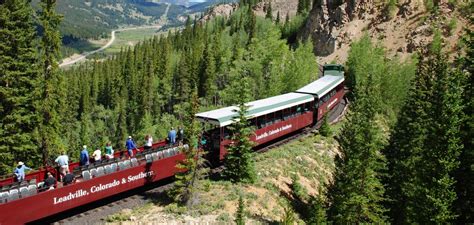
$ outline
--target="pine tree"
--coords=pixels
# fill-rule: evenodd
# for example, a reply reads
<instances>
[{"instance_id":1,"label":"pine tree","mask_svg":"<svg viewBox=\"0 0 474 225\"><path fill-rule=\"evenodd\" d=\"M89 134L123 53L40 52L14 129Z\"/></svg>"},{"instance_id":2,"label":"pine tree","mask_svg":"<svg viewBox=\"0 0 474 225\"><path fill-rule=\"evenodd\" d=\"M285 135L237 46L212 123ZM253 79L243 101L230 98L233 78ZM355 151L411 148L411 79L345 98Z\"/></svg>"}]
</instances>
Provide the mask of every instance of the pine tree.
<instances>
[{"instance_id":1,"label":"pine tree","mask_svg":"<svg viewBox=\"0 0 474 225\"><path fill-rule=\"evenodd\" d=\"M311 9L312 7L312 1L314 0L305 0L305 9L308 13Z\"/></svg>"},{"instance_id":2,"label":"pine tree","mask_svg":"<svg viewBox=\"0 0 474 225\"><path fill-rule=\"evenodd\" d=\"M309 219L308 224L316 225L319 224L326 224L327 222L326 208L325 201L321 193L317 196L311 198L310 205Z\"/></svg>"},{"instance_id":3,"label":"pine tree","mask_svg":"<svg viewBox=\"0 0 474 225\"><path fill-rule=\"evenodd\" d=\"M266 13L265 18L268 19L273 20L273 15L271 2L269 2L266 7Z\"/></svg>"},{"instance_id":4,"label":"pine tree","mask_svg":"<svg viewBox=\"0 0 474 225\"><path fill-rule=\"evenodd\" d=\"M257 19L252 7L248 7L247 13L246 16L246 22L244 26L246 33L248 33L249 37L248 38L247 45L249 45L250 44L252 39L255 37L256 33L256 21Z\"/></svg>"},{"instance_id":5,"label":"pine tree","mask_svg":"<svg viewBox=\"0 0 474 225\"><path fill-rule=\"evenodd\" d=\"M199 122L195 119L195 115L199 110L199 101L197 95L197 90L193 91L193 92L187 112L188 112L186 119L186 126L185 130L187 137L187 143L189 143L189 149L183 148L182 150L185 155L185 159L179 162L176 167L181 171L175 175L176 181L171 193L173 197L179 204L186 205L188 209L192 207L193 202L198 202L196 201L189 201L196 197L196 190L199 188L200 182L206 175L209 169L205 167L206 162L204 158L205 152L197 146L200 139L200 131Z\"/></svg>"},{"instance_id":6,"label":"pine tree","mask_svg":"<svg viewBox=\"0 0 474 225\"><path fill-rule=\"evenodd\" d=\"M235 218L235 223L238 225L245 225L245 203L243 198L241 194L239 197L238 206Z\"/></svg>"},{"instance_id":7,"label":"pine tree","mask_svg":"<svg viewBox=\"0 0 474 225\"><path fill-rule=\"evenodd\" d=\"M307 0L298 0L297 11L298 14L302 14L302 13L306 12L307 8L307 4L306 6Z\"/></svg>"},{"instance_id":8,"label":"pine tree","mask_svg":"<svg viewBox=\"0 0 474 225\"><path fill-rule=\"evenodd\" d=\"M200 82L201 86L203 86L201 89L201 96L205 97L211 100L215 99L217 93L216 78L216 61L214 55L213 49L211 45L207 45L206 50L204 52L204 61L203 59L204 68L202 80Z\"/></svg>"},{"instance_id":9,"label":"pine tree","mask_svg":"<svg viewBox=\"0 0 474 225\"><path fill-rule=\"evenodd\" d=\"M281 20L280 11L277 11L277 16L275 22L277 25L280 24Z\"/></svg>"},{"instance_id":10,"label":"pine tree","mask_svg":"<svg viewBox=\"0 0 474 225\"><path fill-rule=\"evenodd\" d=\"M249 106L245 105L248 99L249 85L248 78L243 77L241 81L239 96L237 96L239 103L237 112L238 116L234 118L234 122L229 128L232 133L231 139L232 143L228 148L228 153L225 158L224 164L226 168L225 173L226 177L233 182L253 183L256 178L254 163L252 157L253 143L249 139L252 133L252 129L246 116Z\"/></svg>"},{"instance_id":11,"label":"pine tree","mask_svg":"<svg viewBox=\"0 0 474 225\"><path fill-rule=\"evenodd\" d=\"M433 87L433 104L428 113L431 119L428 125L428 131L425 150L422 153L422 164L419 168L422 182L426 182L418 190L419 195L427 196L426 198L416 199L415 208L420 207L418 211L413 213L413 218L421 223L447 223L452 221L457 216L453 210L453 203L457 197L454 188L455 181L451 174L459 167L458 158L462 148L460 129L462 118L462 112L463 108L462 103L463 82L462 73L458 71L448 69L447 59L440 50L434 54L435 59L429 60L433 63L429 70L430 76L434 78L435 85ZM425 178L431 176L430 180Z\"/></svg>"},{"instance_id":12,"label":"pine tree","mask_svg":"<svg viewBox=\"0 0 474 225\"><path fill-rule=\"evenodd\" d=\"M319 128L319 132L322 136L327 137L331 135L332 133L330 126L328 122L328 114L325 114L323 118L323 121L321 127Z\"/></svg>"},{"instance_id":13,"label":"pine tree","mask_svg":"<svg viewBox=\"0 0 474 225\"><path fill-rule=\"evenodd\" d=\"M391 174L388 184L388 197L394 201L389 204L394 223L450 223L456 216L452 209L456 194L454 190L454 179L451 175L459 165L458 158L462 148L460 130L462 118L462 78L461 73L454 71L449 71L446 59L441 50L441 43L439 35L435 35L431 50L419 66L417 73L417 81L398 122L397 127L386 151L386 155L390 160L388 169Z\"/></svg>"},{"instance_id":14,"label":"pine tree","mask_svg":"<svg viewBox=\"0 0 474 225\"><path fill-rule=\"evenodd\" d=\"M38 78L37 55L37 51L35 45L35 31L32 16L33 12L27 0L5 0L0 6L0 98L0 142L0 174L6 174L10 172L15 160L23 161L30 166L39 166L39 159L33 133L37 125L36 112L34 107L35 93Z\"/></svg>"},{"instance_id":15,"label":"pine tree","mask_svg":"<svg viewBox=\"0 0 474 225\"><path fill-rule=\"evenodd\" d=\"M464 40L467 46L466 55L462 60L461 71L465 71L466 77L464 80L465 85L463 97L464 101L464 119L461 128L461 133L463 148L459 158L460 165L455 174L457 198L455 205L456 211L459 216L456 221L459 224L466 224L474 222L474 180L471 178L474 177L474 129L474 102L474 96L473 91L474 79L473 75L474 71L473 61L474 57L474 31L467 29L467 33ZM474 4L471 2L471 8Z\"/></svg>"},{"instance_id":16,"label":"pine tree","mask_svg":"<svg viewBox=\"0 0 474 225\"><path fill-rule=\"evenodd\" d=\"M432 84L428 77L423 74L418 74L415 79L414 83L404 107L402 107L398 120L390 139L389 144L384 150L384 154L388 158L387 167L389 176L387 181L383 182L387 185L387 199L391 199L387 203L390 217L395 224L402 224L406 219L407 197L415 195L404 186L412 187L414 185L414 180L416 172L416 161L420 156L420 152L423 147L423 143L426 139L427 131L426 125L428 121L427 110L430 106L429 98Z\"/></svg>"},{"instance_id":17,"label":"pine tree","mask_svg":"<svg viewBox=\"0 0 474 225\"><path fill-rule=\"evenodd\" d=\"M351 112L339 135L342 157L336 161L336 172L334 185L329 192L329 199L333 201L329 213L331 220L338 224L353 223L383 223L386 219L384 213L386 211L382 204L384 189L381 179L385 165L384 157L379 151L382 147L381 131L377 126L374 119L375 115L375 110L373 106L373 86L371 75L369 74L368 82L363 91L359 92L357 96Z\"/></svg>"},{"instance_id":18,"label":"pine tree","mask_svg":"<svg viewBox=\"0 0 474 225\"><path fill-rule=\"evenodd\" d=\"M43 30L43 34L41 44L42 71L41 84L41 94L38 106L41 117L41 123L39 127L40 145L42 152L43 162L46 163L51 154L58 153L64 146L61 141L60 134L61 125L60 112L63 107L65 97L64 85L63 79L61 75L58 71L58 64L60 41L59 27L62 17L55 12L56 0L42 0L41 3L42 10L40 14L40 23Z\"/></svg>"}]
</instances>

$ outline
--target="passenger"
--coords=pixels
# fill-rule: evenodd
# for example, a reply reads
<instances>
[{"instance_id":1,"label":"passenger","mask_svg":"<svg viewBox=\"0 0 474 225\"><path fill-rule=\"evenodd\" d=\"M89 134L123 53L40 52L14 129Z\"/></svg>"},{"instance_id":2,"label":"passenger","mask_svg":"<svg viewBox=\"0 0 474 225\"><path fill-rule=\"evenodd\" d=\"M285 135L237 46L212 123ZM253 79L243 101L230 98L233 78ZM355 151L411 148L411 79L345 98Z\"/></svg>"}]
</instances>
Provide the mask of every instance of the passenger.
<instances>
[{"instance_id":1,"label":"passenger","mask_svg":"<svg viewBox=\"0 0 474 225\"><path fill-rule=\"evenodd\" d=\"M112 147L110 142L109 141L106 145L105 150L106 155L105 155L107 159L111 159L114 158L114 151Z\"/></svg>"},{"instance_id":2,"label":"passenger","mask_svg":"<svg viewBox=\"0 0 474 225\"><path fill-rule=\"evenodd\" d=\"M62 154L55 159L55 161L58 165L59 166L59 170L61 177L63 177L67 174L69 173L69 168L68 161L69 159L65 152L66 151L62 151Z\"/></svg>"},{"instance_id":3,"label":"passenger","mask_svg":"<svg viewBox=\"0 0 474 225\"><path fill-rule=\"evenodd\" d=\"M137 149L138 150L135 143L132 138L133 137L129 136L126 142L126 147L128 152L129 158L133 157L133 149Z\"/></svg>"},{"instance_id":4,"label":"passenger","mask_svg":"<svg viewBox=\"0 0 474 225\"><path fill-rule=\"evenodd\" d=\"M63 185L65 186L71 184L75 182L75 176L73 174L69 173L65 175L63 181Z\"/></svg>"},{"instance_id":5,"label":"passenger","mask_svg":"<svg viewBox=\"0 0 474 225\"><path fill-rule=\"evenodd\" d=\"M100 162L101 160L101 151L98 147L98 149L96 149L93 153L94 162Z\"/></svg>"},{"instance_id":6,"label":"passenger","mask_svg":"<svg viewBox=\"0 0 474 225\"><path fill-rule=\"evenodd\" d=\"M53 190L56 184L56 180L50 172L47 172L47 177L44 181L44 189L47 190Z\"/></svg>"},{"instance_id":7,"label":"passenger","mask_svg":"<svg viewBox=\"0 0 474 225\"><path fill-rule=\"evenodd\" d=\"M201 137L200 145L201 143L201 148L205 146L207 143L207 141L204 135Z\"/></svg>"},{"instance_id":8,"label":"passenger","mask_svg":"<svg viewBox=\"0 0 474 225\"><path fill-rule=\"evenodd\" d=\"M146 135L145 138L145 144L144 149L146 150L150 150L152 147L153 143L153 139L151 135Z\"/></svg>"},{"instance_id":9,"label":"passenger","mask_svg":"<svg viewBox=\"0 0 474 225\"><path fill-rule=\"evenodd\" d=\"M87 147L86 145L83 145L83 149L80 154L80 166L87 165L89 165L89 156L88 152Z\"/></svg>"},{"instance_id":10,"label":"passenger","mask_svg":"<svg viewBox=\"0 0 474 225\"><path fill-rule=\"evenodd\" d=\"M173 127L172 127L168 134L168 137L170 145L174 145L176 142L176 132Z\"/></svg>"},{"instance_id":11,"label":"passenger","mask_svg":"<svg viewBox=\"0 0 474 225\"><path fill-rule=\"evenodd\" d=\"M22 182L25 178L25 170L32 170L31 168L27 167L24 163L20 161L14 171L14 173L18 182Z\"/></svg>"},{"instance_id":12,"label":"passenger","mask_svg":"<svg viewBox=\"0 0 474 225\"><path fill-rule=\"evenodd\" d=\"M184 141L184 131L182 127L180 126L178 129L178 135L177 133L178 137L178 141L180 145L182 145Z\"/></svg>"}]
</instances>

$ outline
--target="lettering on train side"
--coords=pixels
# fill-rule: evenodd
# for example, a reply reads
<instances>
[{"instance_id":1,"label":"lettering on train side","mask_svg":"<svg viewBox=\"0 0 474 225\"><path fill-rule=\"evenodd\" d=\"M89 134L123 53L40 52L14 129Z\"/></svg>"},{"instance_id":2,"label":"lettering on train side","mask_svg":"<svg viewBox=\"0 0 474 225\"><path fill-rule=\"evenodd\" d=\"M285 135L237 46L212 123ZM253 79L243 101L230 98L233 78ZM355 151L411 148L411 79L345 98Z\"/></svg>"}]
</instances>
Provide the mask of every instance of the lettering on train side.
<instances>
[{"instance_id":1,"label":"lettering on train side","mask_svg":"<svg viewBox=\"0 0 474 225\"><path fill-rule=\"evenodd\" d=\"M145 172L141 172L135 175L130 175L126 177L119 179L114 179L113 181L106 183L102 183L95 185L91 186L89 190L80 189L63 196L53 197L53 202L55 205L61 203L62 203L76 199L81 198L90 194L99 192L128 183L141 180L141 179L145 179L154 175L154 171L149 171Z\"/></svg>"},{"instance_id":2,"label":"lettering on train side","mask_svg":"<svg viewBox=\"0 0 474 225\"><path fill-rule=\"evenodd\" d=\"M334 105L338 100L338 98L335 98L334 100L329 103L327 107L328 109L332 107L332 105Z\"/></svg>"},{"instance_id":3,"label":"lettering on train side","mask_svg":"<svg viewBox=\"0 0 474 225\"><path fill-rule=\"evenodd\" d=\"M292 128L292 124L288 124L288 125L283 126L279 128L277 128L273 130L268 131L256 136L256 140L259 140L265 138L269 136L274 135L282 131L287 130Z\"/></svg>"}]
</instances>

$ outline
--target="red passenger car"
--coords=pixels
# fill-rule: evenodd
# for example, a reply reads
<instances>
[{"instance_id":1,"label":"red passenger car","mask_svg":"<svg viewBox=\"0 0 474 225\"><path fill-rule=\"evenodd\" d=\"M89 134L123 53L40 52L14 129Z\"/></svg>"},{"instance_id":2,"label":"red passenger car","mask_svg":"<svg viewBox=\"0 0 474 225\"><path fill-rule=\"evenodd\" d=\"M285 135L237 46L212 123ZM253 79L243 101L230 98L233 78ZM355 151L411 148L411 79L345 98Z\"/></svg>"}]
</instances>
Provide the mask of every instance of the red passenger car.
<instances>
[{"instance_id":1,"label":"red passenger car","mask_svg":"<svg viewBox=\"0 0 474 225\"><path fill-rule=\"evenodd\" d=\"M97 164L92 164L77 170L78 166L76 162L70 165L71 172L74 170L78 182L65 186L58 184L54 190L41 190L42 184L48 170L56 175L56 169L49 167L36 172L31 173L26 176L27 182L18 184L11 178L0 181L2 187L0 190L0 225L21 224L33 221L71 209L146 185L173 176L177 170L175 167L177 162L184 159L184 155L180 151L179 147L165 146L165 142L154 143L152 150L144 153L142 147L136 155L136 158L128 159L119 159L119 153L116 154L116 159Z\"/></svg>"},{"instance_id":2,"label":"red passenger car","mask_svg":"<svg viewBox=\"0 0 474 225\"><path fill-rule=\"evenodd\" d=\"M340 102L344 95L344 74L342 65L325 65L323 77L301 88L295 92L272 97L251 102L246 104L249 108L246 116L250 121L255 130L254 134L249 138L255 143L255 147L271 142L281 137L315 124L321 120L323 116ZM238 115L238 106L232 106L224 108L196 114L197 119L204 123L208 127L212 127L207 133L207 146L208 150L211 154L211 161L218 162L223 160L230 142L230 133L228 128L233 122Z\"/></svg>"},{"instance_id":3,"label":"red passenger car","mask_svg":"<svg viewBox=\"0 0 474 225\"><path fill-rule=\"evenodd\" d=\"M247 116L251 123L256 129L254 134L250 139L255 142L257 146L261 145L293 132L313 124L313 113L312 109L314 105L314 97L308 94L292 93L281 95L246 103L249 107ZM222 161L227 151L227 147L230 143L230 133L228 128L232 123L238 114L238 106L232 106L224 108L196 114L197 119L204 123L213 127L207 134L207 142L208 150L213 158L210 161Z\"/></svg>"}]
</instances>

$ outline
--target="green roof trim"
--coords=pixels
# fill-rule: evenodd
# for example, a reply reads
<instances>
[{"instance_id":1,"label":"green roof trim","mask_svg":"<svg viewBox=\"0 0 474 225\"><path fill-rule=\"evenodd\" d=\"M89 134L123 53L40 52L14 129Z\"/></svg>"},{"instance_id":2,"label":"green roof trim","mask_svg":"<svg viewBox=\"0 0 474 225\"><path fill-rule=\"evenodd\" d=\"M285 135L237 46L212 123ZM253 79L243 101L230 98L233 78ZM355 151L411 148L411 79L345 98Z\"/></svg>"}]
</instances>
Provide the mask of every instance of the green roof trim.
<instances>
[{"instance_id":1,"label":"green roof trim","mask_svg":"<svg viewBox=\"0 0 474 225\"><path fill-rule=\"evenodd\" d=\"M320 90L316 93L319 99L320 98L322 97L321 95L329 89L334 88L331 86L337 85L335 84L342 82L340 81L344 79L344 77L340 77L336 80L335 80L328 85L324 86L326 87Z\"/></svg>"},{"instance_id":2,"label":"green roof trim","mask_svg":"<svg viewBox=\"0 0 474 225\"><path fill-rule=\"evenodd\" d=\"M283 106L293 103L306 100L313 100L313 97L310 95L305 95L297 98L279 102L279 103L263 107L256 108L248 111L246 115L246 117L247 117L269 110ZM223 123L233 119L238 116L238 112L235 112L234 114L227 116L219 118L218 117L218 122Z\"/></svg>"}]
</instances>

